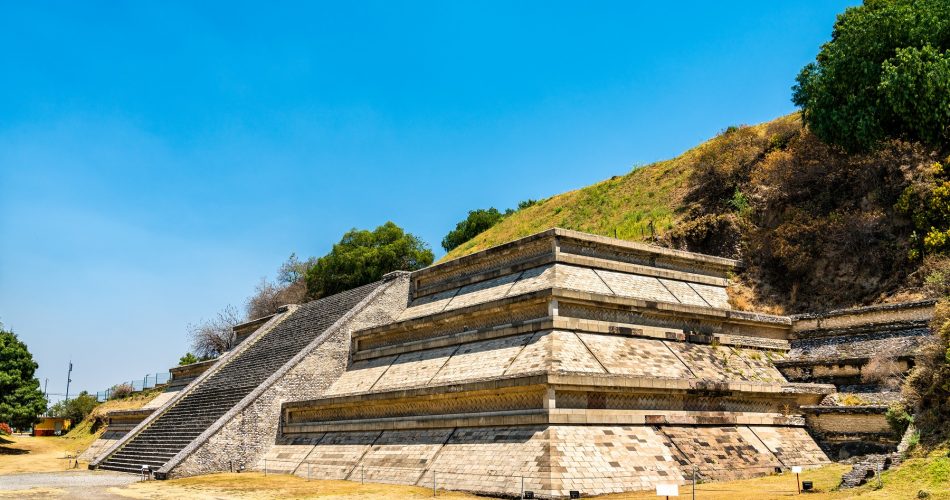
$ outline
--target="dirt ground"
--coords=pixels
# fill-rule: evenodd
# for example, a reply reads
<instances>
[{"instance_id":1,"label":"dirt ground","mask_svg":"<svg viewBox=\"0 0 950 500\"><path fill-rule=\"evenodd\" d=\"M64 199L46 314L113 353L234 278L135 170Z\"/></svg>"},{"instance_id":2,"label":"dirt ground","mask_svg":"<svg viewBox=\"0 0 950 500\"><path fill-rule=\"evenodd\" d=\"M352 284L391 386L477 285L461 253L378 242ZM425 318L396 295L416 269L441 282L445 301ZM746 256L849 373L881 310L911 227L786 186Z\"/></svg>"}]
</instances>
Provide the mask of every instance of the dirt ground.
<instances>
[{"instance_id":1,"label":"dirt ground","mask_svg":"<svg viewBox=\"0 0 950 500\"><path fill-rule=\"evenodd\" d=\"M60 437L35 437L17 434L12 436L0 436L0 475L7 474L29 472L46 472L63 471L73 468L86 468L86 463L76 464L75 457L88 446L88 442Z\"/></svg>"},{"instance_id":2,"label":"dirt ground","mask_svg":"<svg viewBox=\"0 0 950 500\"><path fill-rule=\"evenodd\" d=\"M328 480L310 481L295 476L254 473L222 473L168 481L154 481L142 482L123 487L109 488L108 493L137 499L176 500L194 500L211 498L244 499L306 499L341 500L373 498L385 500L434 498L431 489L403 485L361 484L357 482ZM451 499L471 499L484 498L462 493L439 491L437 497Z\"/></svg>"},{"instance_id":3,"label":"dirt ground","mask_svg":"<svg viewBox=\"0 0 950 500\"><path fill-rule=\"evenodd\" d=\"M428 488L325 480L308 481L294 476L256 473L214 474L174 480L127 483L131 480L126 474L110 478L106 472L86 470L86 464L80 463L78 469L68 469L76 463L66 456L75 456L84 445L76 440L60 437L32 437L18 435L0 439L0 498L121 499L195 500L200 499L307 499L336 500L370 498L386 500L432 498L432 490ZM813 482L817 491L806 497L815 500L916 498L919 490L926 490L932 499L950 499L950 456L945 448L908 461L898 469L884 473L882 489L875 482L854 490L834 491L847 465L833 465L803 472L801 479ZM739 481L699 484L695 498L708 500L779 499L798 496L795 476L788 474ZM653 491L602 496L600 500L644 500L657 498ZM453 499L477 499L474 495L439 490L438 497ZM687 485L679 488L680 498L692 498L691 486ZM39 471L46 474L26 474Z\"/></svg>"}]
</instances>

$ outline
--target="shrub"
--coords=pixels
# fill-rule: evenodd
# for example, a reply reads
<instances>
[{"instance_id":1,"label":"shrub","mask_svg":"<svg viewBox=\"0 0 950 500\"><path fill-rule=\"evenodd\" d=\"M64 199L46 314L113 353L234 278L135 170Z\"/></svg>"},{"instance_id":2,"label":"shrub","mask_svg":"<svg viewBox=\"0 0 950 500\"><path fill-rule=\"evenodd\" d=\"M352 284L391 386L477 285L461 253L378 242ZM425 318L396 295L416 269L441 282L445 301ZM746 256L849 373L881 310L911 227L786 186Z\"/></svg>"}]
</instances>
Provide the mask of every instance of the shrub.
<instances>
[{"instance_id":1,"label":"shrub","mask_svg":"<svg viewBox=\"0 0 950 500\"><path fill-rule=\"evenodd\" d=\"M847 9L835 22L831 41L823 45L815 61L801 70L794 88L793 101L802 108L805 122L821 139L853 151L873 149L886 137L904 138L939 145L950 139L950 43L950 3L945 0L892 0L888 1L866 1L864 5Z\"/></svg>"},{"instance_id":2,"label":"shrub","mask_svg":"<svg viewBox=\"0 0 950 500\"><path fill-rule=\"evenodd\" d=\"M0 435L12 435L13 431L10 425L6 423L0 422Z\"/></svg>"},{"instance_id":3,"label":"shrub","mask_svg":"<svg viewBox=\"0 0 950 500\"><path fill-rule=\"evenodd\" d=\"M199 357L190 352L189 352L182 356L179 360L178 366L183 366L200 362L206 361L215 358L209 357Z\"/></svg>"},{"instance_id":4,"label":"shrub","mask_svg":"<svg viewBox=\"0 0 950 500\"><path fill-rule=\"evenodd\" d=\"M839 398L839 403L844 406L863 406L868 404L866 400L854 394L846 394Z\"/></svg>"},{"instance_id":5,"label":"shrub","mask_svg":"<svg viewBox=\"0 0 950 500\"><path fill-rule=\"evenodd\" d=\"M486 209L478 209L469 211L466 219L458 223L454 230L450 231L443 239L441 243L442 246L447 252L470 240L482 232L492 227L502 220L506 216L493 207Z\"/></svg>"},{"instance_id":6,"label":"shrub","mask_svg":"<svg viewBox=\"0 0 950 500\"><path fill-rule=\"evenodd\" d=\"M929 169L922 169L921 175L905 188L894 207L900 212L911 219L915 230L911 236L912 246L908 254L911 259L915 260L923 256L947 252L950 248L950 174L945 167L944 163L934 162Z\"/></svg>"},{"instance_id":7,"label":"shrub","mask_svg":"<svg viewBox=\"0 0 950 500\"><path fill-rule=\"evenodd\" d=\"M891 353L885 352L881 352L871 358L861 371L861 380L865 383L875 383L880 385L889 389L897 389L902 385L904 376L904 365L900 362Z\"/></svg>"},{"instance_id":8,"label":"shrub","mask_svg":"<svg viewBox=\"0 0 950 500\"><path fill-rule=\"evenodd\" d=\"M99 404L95 396L90 395L86 391L82 391L79 395L67 401L61 401L53 405L48 412L50 416L66 418L70 419L75 425L81 421L92 412L95 407Z\"/></svg>"},{"instance_id":9,"label":"shrub","mask_svg":"<svg viewBox=\"0 0 950 500\"><path fill-rule=\"evenodd\" d=\"M414 271L430 265L434 259L434 255L425 242L391 222L387 222L372 231L354 229L346 233L328 254L318 259L315 264L306 271L307 297L318 298L344 291L379 280L386 274L397 270Z\"/></svg>"},{"instance_id":10,"label":"shrub","mask_svg":"<svg viewBox=\"0 0 950 500\"><path fill-rule=\"evenodd\" d=\"M109 398L110 400L121 399L127 397L133 393L134 389L132 385L127 383L121 383L123 384L118 384L112 387Z\"/></svg>"},{"instance_id":11,"label":"shrub","mask_svg":"<svg viewBox=\"0 0 950 500\"><path fill-rule=\"evenodd\" d=\"M937 442L950 437L950 300L945 298L937 304L931 324L931 329L935 334L928 343L919 349L915 359L915 365L908 376L903 389L904 397L913 408L915 425L921 433L921 437L929 442Z\"/></svg>"},{"instance_id":12,"label":"shrub","mask_svg":"<svg viewBox=\"0 0 950 500\"><path fill-rule=\"evenodd\" d=\"M895 434L898 438L904 434L909 426L909 425L913 423L913 417L901 403L894 403L889 406L885 416L887 422Z\"/></svg>"}]
</instances>

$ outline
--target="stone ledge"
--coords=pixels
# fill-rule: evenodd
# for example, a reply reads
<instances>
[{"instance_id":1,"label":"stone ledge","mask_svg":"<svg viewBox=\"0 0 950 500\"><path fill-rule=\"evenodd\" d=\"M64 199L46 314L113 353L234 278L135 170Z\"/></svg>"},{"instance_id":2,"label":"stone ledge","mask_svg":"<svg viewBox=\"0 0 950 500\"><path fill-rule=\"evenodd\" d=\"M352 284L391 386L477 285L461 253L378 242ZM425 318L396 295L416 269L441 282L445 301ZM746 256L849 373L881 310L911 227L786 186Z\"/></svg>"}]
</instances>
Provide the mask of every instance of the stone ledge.
<instances>
[{"instance_id":1,"label":"stone ledge","mask_svg":"<svg viewBox=\"0 0 950 500\"><path fill-rule=\"evenodd\" d=\"M412 276L412 298L417 298L467 284L478 282L525 269L529 262L534 266L557 261L564 256L615 262L710 277L716 279L725 279L730 272L740 266L740 262L729 259L599 236L558 228L554 228L472 254L464 256L414 272ZM604 259L585 254L584 248L615 255L615 259Z\"/></svg>"},{"instance_id":2,"label":"stone ledge","mask_svg":"<svg viewBox=\"0 0 950 500\"><path fill-rule=\"evenodd\" d=\"M835 392L835 386L828 384L794 383L778 384L732 381L713 381L705 379L681 378L639 377L621 374L604 374L557 372L537 372L533 374L522 374L478 379L461 383L451 383L436 385L428 384L412 387L381 391L364 391L311 400L284 402L283 410L291 410L319 404L323 405L357 403L366 403L370 401L401 399L450 393L460 393L484 390L496 390L510 388L549 385L555 388L600 389L641 389L665 393L669 391L726 391L756 394L797 394L823 396Z\"/></svg>"},{"instance_id":3,"label":"stone ledge","mask_svg":"<svg viewBox=\"0 0 950 500\"><path fill-rule=\"evenodd\" d=\"M809 405L804 405L799 408L806 414L814 414L818 415L825 414L884 414L888 411L888 406L880 405L843 406L831 406Z\"/></svg>"},{"instance_id":4,"label":"stone ledge","mask_svg":"<svg viewBox=\"0 0 950 500\"><path fill-rule=\"evenodd\" d=\"M552 304L567 303L593 306L608 311L617 310L647 315L653 318L672 318L681 322L692 320L712 322L718 324L739 325L762 329L762 335L744 335L755 339L784 340L792 323L788 317L752 313L709 307L660 302L590 293L558 288L550 288L508 297L354 332L352 336L353 359L358 360L398 353L456 344L490 337L501 336L514 324L490 325L482 328L444 334L407 342L394 341L386 342L387 337L405 336L414 332L423 332L438 329L449 319L468 316L474 323L502 310L518 307L526 310L548 301ZM572 321L560 313L560 309L548 307L550 315L516 323L516 327L530 322L560 317L567 321ZM743 335L731 334L730 342ZM576 317L573 321L597 321ZM376 347L365 347L366 343ZM539 322L536 329L542 329Z\"/></svg>"},{"instance_id":5,"label":"stone ledge","mask_svg":"<svg viewBox=\"0 0 950 500\"><path fill-rule=\"evenodd\" d=\"M851 334L869 331L881 331L912 328L927 325L932 317L935 300L885 304L851 309L836 310L823 313L804 314L792 316L792 333L795 338L817 338Z\"/></svg>"},{"instance_id":6,"label":"stone ledge","mask_svg":"<svg viewBox=\"0 0 950 500\"><path fill-rule=\"evenodd\" d=\"M295 434L315 434L329 432L346 432L426 429L460 427L518 426L540 425L650 425L679 426L724 426L740 425L763 426L805 427L804 419L797 416L786 416L778 413L756 414L741 412L667 411L660 412L653 410L544 409L529 409L508 411L417 416L331 421L312 423L283 424L283 439L293 439Z\"/></svg>"}]
</instances>

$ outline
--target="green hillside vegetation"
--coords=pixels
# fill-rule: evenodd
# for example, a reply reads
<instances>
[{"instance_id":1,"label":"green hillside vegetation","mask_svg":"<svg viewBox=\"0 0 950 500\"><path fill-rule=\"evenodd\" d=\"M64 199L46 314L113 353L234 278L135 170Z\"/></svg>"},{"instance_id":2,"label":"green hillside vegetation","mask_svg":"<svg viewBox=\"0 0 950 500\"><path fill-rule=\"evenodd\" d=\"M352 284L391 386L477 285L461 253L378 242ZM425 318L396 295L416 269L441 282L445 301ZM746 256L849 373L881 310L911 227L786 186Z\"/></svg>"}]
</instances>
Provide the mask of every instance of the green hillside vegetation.
<instances>
[{"instance_id":1,"label":"green hillside vegetation","mask_svg":"<svg viewBox=\"0 0 950 500\"><path fill-rule=\"evenodd\" d=\"M906 202L909 193L920 199L941 191L942 176L934 175L944 158L938 150L911 142L890 139L869 153L851 153L823 142L802 125L798 112L763 124L727 128L723 133L674 159L658 162L585 188L557 195L517 212L445 255L445 261L554 227L558 227L739 259L746 263L733 288L734 307L790 313L867 304L901 298L920 298L921 277L915 274L928 253L917 233L924 204Z\"/></svg>"},{"instance_id":2,"label":"green hillside vegetation","mask_svg":"<svg viewBox=\"0 0 950 500\"><path fill-rule=\"evenodd\" d=\"M161 393L164 388L158 388L135 393L123 398L106 401L96 406L82 421L75 423L68 433L60 439L70 443L68 447L78 453L85 451L105 430L106 417L109 412L113 411L138 409L142 407Z\"/></svg>"},{"instance_id":3,"label":"green hillside vegetation","mask_svg":"<svg viewBox=\"0 0 950 500\"><path fill-rule=\"evenodd\" d=\"M687 216L684 198L688 191L689 179L711 151L732 150L737 138L727 134L722 134L676 158L636 168L624 175L615 177L584 188L553 196L512 214L493 227L455 248L443 257L443 262L554 227L558 227L634 241L658 240ZM746 129L764 142L780 130L800 127L799 119L796 115L782 118Z\"/></svg>"}]
</instances>

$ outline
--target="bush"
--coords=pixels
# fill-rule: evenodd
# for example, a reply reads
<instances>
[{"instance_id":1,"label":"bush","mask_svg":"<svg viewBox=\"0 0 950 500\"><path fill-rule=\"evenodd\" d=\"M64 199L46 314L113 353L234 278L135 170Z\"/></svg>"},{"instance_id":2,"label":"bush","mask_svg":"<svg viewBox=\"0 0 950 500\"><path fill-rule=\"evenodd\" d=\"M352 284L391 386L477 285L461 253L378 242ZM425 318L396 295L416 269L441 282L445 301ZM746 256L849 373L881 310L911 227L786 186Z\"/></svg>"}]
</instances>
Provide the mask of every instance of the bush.
<instances>
[{"instance_id":1,"label":"bush","mask_svg":"<svg viewBox=\"0 0 950 500\"><path fill-rule=\"evenodd\" d=\"M454 230L450 231L443 239L441 245L446 251L450 251L460 245L473 238L482 232L494 226L504 218L503 214L493 207L488 209L478 209L469 211L466 219L458 223Z\"/></svg>"},{"instance_id":2,"label":"bush","mask_svg":"<svg viewBox=\"0 0 950 500\"><path fill-rule=\"evenodd\" d=\"M886 352L881 352L872 357L865 366L861 369L861 382L877 384L888 389L899 389L903 382L904 376L904 366L893 354Z\"/></svg>"},{"instance_id":3,"label":"bush","mask_svg":"<svg viewBox=\"0 0 950 500\"><path fill-rule=\"evenodd\" d=\"M822 47L815 61L803 68L794 87L793 102L802 108L804 120L817 135L827 142L842 146L850 151L870 150L888 137L918 140L935 146L945 144L950 138L950 10L950 3L945 0L893 0L889 1L867 1L861 6L849 8L836 20L831 40Z\"/></svg>"},{"instance_id":4,"label":"bush","mask_svg":"<svg viewBox=\"0 0 950 500\"><path fill-rule=\"evenodd\" d=\"M912 246L908 253L909 257L914 260L924 256L947 252L950 248L950 174L944 164L950 162L949 158L943 162L934 162L930 168L921 170L920 175L909 185L905 188L895 206L899 212L910 218L914 226L914 231L911 237Z\"/></svg>"},{"instance_id":5,"label":"bush","mask_svg":"<svg viewBox=\"0 0 950 500\"><path fill-rule=\"evenodd\" d=\"M935 335L928 343L918 350L915 360L915 365L908 376L903 391L906 400L913 408L915 425L921 434L921 438L929 442L937 442L950 438L950 299L945 298L937 304L931 324L931 328Z\"/></svg>"},{"instance_id":6,"label":"bush","mask_svg":"<svg viewBox=\"0 0 950 500\"><path fill-rule=\"evenodd\" d=\"M126 383L114 385L111 389L109 398L110 400L121 399L130 396L134 391L133 385Z\"/></svg>"},{"instance_id":7,"label":"bush","mask_svg":"<svg viewBox=\"0 0 950 500\"><path fill-rule=\"evenodd\" d=\"M913 422L913 417L901 403L893 403L888 408L885 417L889 425L898 439L905 433L907 429Z\"/></svg>"},{"instance_id":8,"label":"bush","mask_svg":"<svg viewBox=\"0 0 950 500\"><path fill-rule=\"evenodd\" d=\"M0 435L12 435L13 431L10 425L9 424L0 422Z\"/></svg>"},{"instance_id":9,"label":"bush","mask_svg":"<svg viewBox=\"0 0 950 500\"><path fill-rule=\"evenodd\" d=\"M434 254L420 238L405 232L398 226L390 221L372 231L354 229L346 233L327 255L320 258L306 273L307 297L312 298L320 298L371 283L380 279L386 274L398 270L413 271L430 265L434 259Z\"/></svg>"},{"instance_id":10,"label":"bush","mask_svg":"<svg viewBox=\"0 0 950 500\"><path fill-rule=\"evenodd\" d=\"M193 353L189 352L180 358L178 366L183 366L200 362L206 361L215 358L207 357L199 357L194 355Z\"/></svg>"},{"instance_id":11,"label":"bush","mask_svg":"<svg viewBox=\"0 0 950 500\"><path fill-rule=\"evenodd\" d=\"M86 418L98 404L97 398L84 391L77 396L67 401L61 401L53 405L48 412L49 416L67 418L76 424Z\"/></svg>"}]
</instances>

